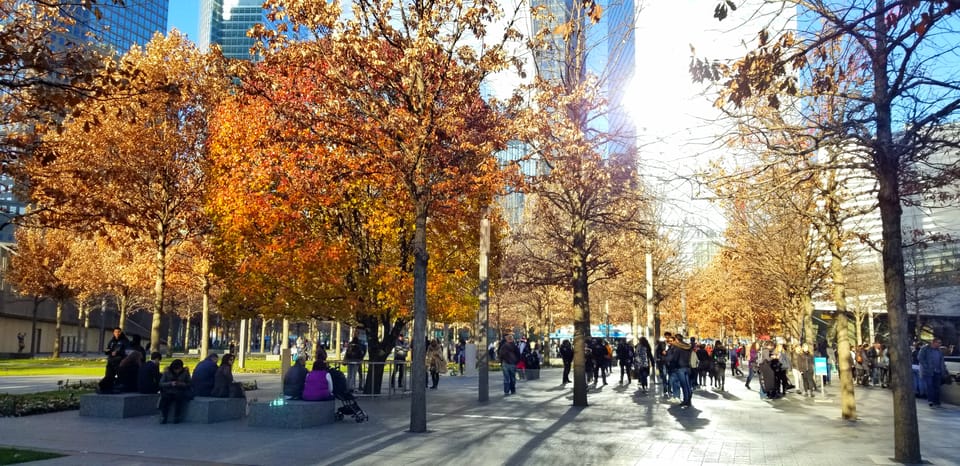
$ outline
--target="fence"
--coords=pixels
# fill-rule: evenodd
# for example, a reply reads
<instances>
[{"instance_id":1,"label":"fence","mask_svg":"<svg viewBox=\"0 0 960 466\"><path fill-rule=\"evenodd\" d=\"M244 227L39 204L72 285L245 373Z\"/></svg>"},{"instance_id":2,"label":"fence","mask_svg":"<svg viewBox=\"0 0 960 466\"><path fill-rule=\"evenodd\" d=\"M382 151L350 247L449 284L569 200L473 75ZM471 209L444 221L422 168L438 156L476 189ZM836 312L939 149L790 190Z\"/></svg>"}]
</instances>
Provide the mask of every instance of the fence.
<instances>
[{"instance_id":1,"label":"fence","mask_svg":"<svg viewBox=\"0 0 960 466\"><path fill-rule=\"evenodd\" d=\"M362 397L403 396L409 394L411 390L410 381L410 361L384 361L386 362L326 360L330 366L340 369L347 378L348 388L353 389L355 396ZM386 390L383 389L386 383Z\"/></svg>"}]
</instances>

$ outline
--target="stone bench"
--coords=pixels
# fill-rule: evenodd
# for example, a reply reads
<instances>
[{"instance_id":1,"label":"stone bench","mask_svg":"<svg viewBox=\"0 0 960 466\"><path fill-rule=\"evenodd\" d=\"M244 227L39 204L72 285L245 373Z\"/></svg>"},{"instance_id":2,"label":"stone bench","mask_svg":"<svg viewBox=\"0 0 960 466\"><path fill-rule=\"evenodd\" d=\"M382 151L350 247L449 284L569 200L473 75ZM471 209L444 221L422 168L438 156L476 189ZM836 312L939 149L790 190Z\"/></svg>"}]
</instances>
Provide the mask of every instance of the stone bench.
<instances>
[{"instance_id":1,"label":"stone bench","mask_svg":"<svg viewBox=\"0 0 960 466\"><path fill-rule=\"evenodd\" d=\"M195 397L187 403L185 407L182 422L206 424L239 419L243 418L246 414L247 400L242 398ZM171 405L171 417L175 408Z\"/></svg>"},{"instance_id":2,"label":"stone bench","mask_svg":"<svg viewBox=\"0 0 960 466\"><path fill-rule=\"evenodd\" d=\"M86 394L80 396L80 416L111 418L124 418L158 414L158 408L159 394L122 393L120 394Z\"/></svg>"},{"instance_id":3,"label":"stone bench","mask_svg":"<svg viewBox=\"0 0 960 466\"><path fill-rule=\"evenodd\" d=\"M281 398L264 402L255 402L250 405L250 411L248 419L248 426L300 429L335 423L336 404L335 400L319 401L286 400Z\"/></svg>"}]
</instances>

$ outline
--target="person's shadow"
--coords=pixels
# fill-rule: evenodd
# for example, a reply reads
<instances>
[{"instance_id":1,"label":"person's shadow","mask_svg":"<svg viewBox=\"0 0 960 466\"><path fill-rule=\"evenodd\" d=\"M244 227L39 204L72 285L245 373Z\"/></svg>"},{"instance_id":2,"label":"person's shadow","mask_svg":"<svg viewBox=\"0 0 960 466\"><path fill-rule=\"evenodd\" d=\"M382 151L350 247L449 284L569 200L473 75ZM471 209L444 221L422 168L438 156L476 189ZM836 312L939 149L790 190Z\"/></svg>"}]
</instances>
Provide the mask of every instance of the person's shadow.
<instances>
[{"instance_id":1,"label":"person's shadow","mask_svg":"<svg viewBox=\"0 0 960 466\"><path fill-rule=\"evenodd\" d=\"M671 414L684 429L688 431L695 431L707 427L710 423L709 419L699 417L701 411L692 406L686 407L682 407L678 405L674 405L667 409L667 412Z\"/></svg>"}]
</instances>

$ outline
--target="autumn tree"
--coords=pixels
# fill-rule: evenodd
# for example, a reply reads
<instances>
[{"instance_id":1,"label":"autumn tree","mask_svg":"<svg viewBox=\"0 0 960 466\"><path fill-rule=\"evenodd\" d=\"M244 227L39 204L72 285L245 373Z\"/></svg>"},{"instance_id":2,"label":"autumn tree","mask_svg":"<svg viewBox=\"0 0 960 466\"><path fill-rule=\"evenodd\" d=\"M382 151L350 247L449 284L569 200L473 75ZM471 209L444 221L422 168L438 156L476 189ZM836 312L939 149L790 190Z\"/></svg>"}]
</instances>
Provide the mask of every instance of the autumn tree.
<instances>
[{"instance_id":1,"label":"autumn tree","mask_svg":"<svg viewBox=\"0 0 960 466\"><path fill-rule=\"evenodd\" d=\"M21 294L49 298L56 302L55 328L53 352L53 358L60 358L61 323L65 303L74 297L75 291L63 278L63 267L70 257L73 240L66 231L38 228L19 228L16 234L17 252L12 258L7 278ZM31 334L36 336L36 305L34 311L34 326Z\"/></svg>"},{"instance_id":2,"label":"autumn tree","mask_svg":"<svg viewBox=\"0 0 960 466\"><path fill-rule=\"evenodd\" d=\"M70 38L66 31L77 22L76 13L82 8L97 9L98 0L61 1L55 2L36 0L0 0L0 16L4 25L0 32L0 94L0 104L4 110L3 130L0 134L0 173L7 174L7 165L32 152L43 129L57 126L78 102L96 95L95 77L104 67L103 58L96 49L75 42L78 38ZM58 39L64 43L57 44Z\"/></svg>"},{"instance_id":3,"label":"autumn tree","mask_svg":"<svg viewBox=\"0 0 960 466\"><path fill-rule=\"evenodd\" d=\"M264 83L299 75L312 82L301 90L313 94L307 99L286 100L283 109L291 125L315 133L323 143L342 151L347 170L341 172L353 180L378 174L387 178L387 188L398 187L403 197L394 204L398 213L412 220L410 251L412 258L414 314L411 431L426 431L424 341L426 332L428 276L428 223L445 218L464 220L478 217L483 206L489 205L500 184L494 152L503 146L505 134L495 104L483 100L479 87L489 73L506 68L509 59L501 46L483 41L487 24L502 13L495 1L479 0L467 4L452 1L399 3L374 1L355 2L350 15L342 15L341 4L279 0L266 2L271 20L284 21L280 32L261 28L253 32L264 37ZM471 216L460 215L465 205L474 208ZM282 31L291 28L297 36L293 41ZM264 86L260 89L269 95L272 87Z\"/></svg>"},{"instance_id":4,"label":"autumn tree","mask_svg":"<svg viewBox=\"0 0 960 466\"><path fill-rule=\"evenodd\" d=\"M38 223L78 229L103 230L109 227L149 241L153 254L154 292L151 350L157 350L160 340L160 327L163 309L168 248L196 234L197 224L201 225L204 171L201 162L206 155L207 121L228 84L222 60L216 53L202 54L181 34L174 32L167 37L157 35L143 48L135 47L121 59L118 68L130 78L117 80L112 72L102 77L105 96L115 96L82 104L66 122L63 131L47 134L37 156L24 169L28 197L36 206Z\"/></svg>"},{"instance_id":5,"label":"autumn tree","mask_svg":"<svg viewBox=\"0 0 960 466\"><path fill-rule=\"evenodd\" d=\"M892 384L894 388L894 454L897 461L920 462L921 457L911 371L903 256L902 199L912 193L930 194L956 179L956 162L936 163L936 155L957 146L956 131L943 127L954 119L960 109L957 76L947 62L932 60L953 47L941 38L956 35L956 16L960 7L956 2L937 0L890 1L882 0L860 0L841 4L831 2L783 1L784 5L802 10L806 29L801 35L790 31L763 31L756 49L730 65L706 61L694 62L695 74L725 79L725 92L719 104L738 106L746 95L764 95L775 106L781 96L801 91L847 99L853 112L836 125L818 125L815 129L825 138L835 138L856 147L859 159L878 182L877 197L882 225L882 254L887 312L891 332L890 349ZM865 84L847 91L837 90L836 83L845 80L854 75ZM824 51L834 47L844 51L844 59L837 60ZM726 8L716 8L717 17L725 16ZM793 70L803 73L803 79L798 79Z\"/></svg>"}]
</instances>

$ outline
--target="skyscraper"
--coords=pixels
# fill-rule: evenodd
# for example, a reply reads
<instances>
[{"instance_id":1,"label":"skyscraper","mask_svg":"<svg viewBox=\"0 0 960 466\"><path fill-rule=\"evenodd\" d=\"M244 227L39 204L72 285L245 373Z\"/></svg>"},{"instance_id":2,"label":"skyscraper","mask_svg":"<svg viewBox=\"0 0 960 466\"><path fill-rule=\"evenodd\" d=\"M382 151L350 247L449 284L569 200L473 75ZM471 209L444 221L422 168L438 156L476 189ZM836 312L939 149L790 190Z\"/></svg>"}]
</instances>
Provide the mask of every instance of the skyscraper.
<instances>
[{"instance_id":1,"label":"skyscraper","mask_svg":"<svg viewBox=\"0 0 960 466\"><path fill-rule=\"evenodd\" d=\"M226 58L250 60L254 58L250 53L250 49L255 43L254 39L247 36L247 31L256 24L265 22L263 4L262 0L200 0L199 37L198 44L201 50L206 51L213 44L218 44Z\"/></svg>"},{"instance_id":2,"label":"skyscraper","mask_svg":"<svg viewBox=\"0 0 960 466\"><path fill-rule=\"evenodd\" d=\"M120 54L126 53L134 44L145 45L157 31L162 33L166 30L168 13L168 0L126 0L122 5L109 2L98 2L95 7L100 17L93 9L75 7L73 14L75 23L67 28L67 34L57 38L59 45L65 45L69 42L80 44L91 42L105 46Z\"/></svg>"}]
</instances>

